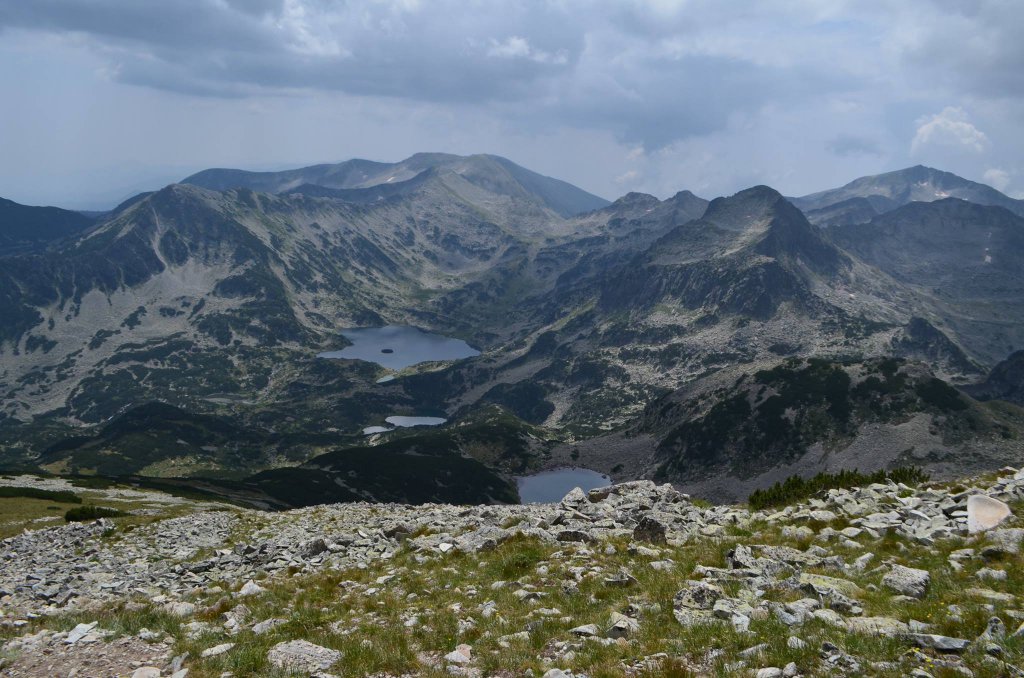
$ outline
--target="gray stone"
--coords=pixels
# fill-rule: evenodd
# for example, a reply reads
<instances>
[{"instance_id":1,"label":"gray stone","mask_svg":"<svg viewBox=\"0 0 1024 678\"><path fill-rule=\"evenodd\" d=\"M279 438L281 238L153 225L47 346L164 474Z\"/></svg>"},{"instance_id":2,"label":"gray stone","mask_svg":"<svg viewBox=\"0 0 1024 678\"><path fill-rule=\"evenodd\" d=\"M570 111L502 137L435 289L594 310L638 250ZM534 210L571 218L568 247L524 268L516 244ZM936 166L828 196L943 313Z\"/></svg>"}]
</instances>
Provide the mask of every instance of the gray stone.
<instances>
[{"instance_id":1,"label":"gray stone","mask_svg":"<svg viewBox=\"0 0 1024 678\"><path fill-rule=\"evenodd\" d=\"M1007 631L1004 622L997 616L993 616L988 620L985 631L978 638L979 641L1001 641L1006 637Z\"/></svg>"},{"instance_id":2,"label":"gray stone","mask_svg":"<svg viewBox=\"0 0 1024 678\"><path fill-rule=\"evenodd\" d=\"M1005 570L988 568L981 568L974 574L978 579L996 581L1006 581L1008 576Z\"/></svg>"},{"instance_id":3,"label":"gray stone","mask_svg":"<svg viewBox=\"0 0 1024 678\"><path fill-rule=\"evenodd\" d=\"M846 629L847 623L843 617L833 610L829 609L820 609L813 612L813 617L832 626Z\"/></svg>"},{"instance_id":4,"label":"gray stone","mask_svg":"<svg viewBox=\"0 0 1024 678\"><path fill-rule=\"evenodd\" d=\"M723 590L719 586L702 581L691 580L674 596L674 607L704 610L712 610L716 601L724 596Z\"/></svg>"},{"instance_id":5,"label":"gray stone","mask_svg":"<svg viewBox=\"0 0 1024 678\"><path fill-rule=\"evenodd\" d=\"M917 598L922 598L926 593L930 580L930 574L925 570L907 567L900 565L894 565L888 574L883 577L882 584L895 592Z\"/></svg>"},{"instance_id":6,"label":"gray stone","mask_svg":"<svg viewBox=\"0 0 1024 678\"><path fill-rule=\"evenodd\" d=\"M98 622L92 622L90 623L82 623L75 626L69 633L64 642L67 644L75 644L81 640L91 631L96 627Z\"/></svg>"},{"instance_id":7,"label":"gray stone","mask_svg":"<svg viewBox=\"0 0 1024 678\"><path fill-rule=\"evenodd\" d=\"M257 584L252 580L248 580L241 588L238 592L238 596L248 596L257 595L266 592L264 588Z\"/></svg>"},{"instance_id":8,"label":"gray stone","mask_svg":"<svg viewBox=\"0 0 1024 678\"><path fill-rule=\"evenodd\" d=\"M847 626L851 632L859 633L869 635L897 636L909 632L909 628L907 624L896 619L888 617L851 617L847 619Z\"/></svg>"},{"instance_id":9,"label":"gray stone","mask_svg":"<svg viewBox=\"0 0 1024 678\"><path fill-rule=\"evenodd\" d=\"M327 670L342 658L341 652L313 644L304 640L294 640L280 643L270 649L267 656L268 662L274 666L283 670L300 672L304 671L313 672Z\"/></svg>"},{"instance_id":10,"label":"gray stone","mask_svg":"<svg viewBox=\"0 0 1024 678\"><path fill-rule=\"evenodd\" d=\"M556 535L556 540L562 542L592 542L596 541L595 537L591 534L577 529L566 529L559 531Z\"/></svg>"},{"instance_id":11,"label":"gray stone","mask_svg":"<svg viewBox=\"0 0 1024 678\"><path fill-rule=\"evenodd\" d=\"M445 661L452 664L469 664L472 660L472 647L466 644L459 644L456 649L444 656Z\"/></svg>"},{"instance_id":12,"label":"gray stone","mask_svg":"<svg viewBox=\"0 0 1024 678\"><path fill-rule=\"evenodd\" d=\"M601 632L599 627L595 624L587 624L570 629L569 633L579 637L593 637L600 636Z\"/></svg>"},{"instance_id":13,"label":"gray stone","mask_svg":"<svg viewBox=\"0 0 1024 678\"><path fill-rule=\"evenodd\" d=\"M666 531L666 526L648 514L641 517L633 531L633 540L655 544L667 544Z\"/></svg>"},{"instance_id":14,"label":"gray stone","mask_svg":"<svg viewBox=\"0 0 1024 678\"><path fill-rule=\"evenodd\" d=\"M614 612L611 616L611 624L606 633L607 637L615 639L618 638L627 638L639 631L640 627L639 623L636 619Z\"/></svg>"},{"instance_id":15,"label":"gray stone","mask_svg":"<svg viewBox=\"0 0 1024 678\"><path fill-rule=\"evenodd\" d=\"M808 573L802 573L799 577L799 582L802 588L810 591L812 590L820 595L825 591L830 589L838 592L846 596L855 597L862 593L861 589L855 583L848 580L816 574Z\"/></svg>"},{"instance_id":16,"label":"gray stone","mask_svg":"<svg viewBox=\"0 0 1024 678\"><path fill-rule=\"evenodd\" d=\"M756 560L750 548L744 545L739 544L726 555L726 560L730 568L737 569L755 569L757 565Z\"/></svg>"},{"instance_id":17,"label":"gray stone","mask_svg":"<svg viewBox=\"0 0 1024 678\"><path fill-rule=\"evenodd\" d=\"M933 634L928 634L910 633L905 637L913 644L919 647L933 649L943 652L963 652L971 645L969 640L955 638Z\"/></svg>"}]
</instances>

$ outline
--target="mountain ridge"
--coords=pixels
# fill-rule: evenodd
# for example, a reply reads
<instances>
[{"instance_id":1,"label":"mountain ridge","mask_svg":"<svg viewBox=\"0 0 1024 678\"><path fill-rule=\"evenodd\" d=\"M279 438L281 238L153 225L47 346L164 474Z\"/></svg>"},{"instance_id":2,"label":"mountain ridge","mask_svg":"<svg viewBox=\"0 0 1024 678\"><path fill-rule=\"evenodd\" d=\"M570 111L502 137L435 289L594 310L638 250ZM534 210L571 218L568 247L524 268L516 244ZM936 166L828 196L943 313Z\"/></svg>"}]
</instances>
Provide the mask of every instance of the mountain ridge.
<instances>
[{"instance_id":1,"label":"mountain ridge","mask_svg":"<svg viewBox=\"0 0 1024 678\"><path fill-rule=\"evenodd\" d=\"M951 197L959 198L980 204L1004 207L1020 216L1024 216L1024 201L1012 198L989 186L960 177L952 173L920 165L907 168L858 178L841 187L822 191L791 199L796 206L803 210L821 210L853 198L863 198L879 214L915 201L926 202Z\"/></svg>"},{"instance_id":2,"label":"mountain ridge","mask_svg":"<svg viewBox=\"0 0 1024 678\"><path fill-rule=\"evenodd\" d=\"M952 199L908 203L856 224L838 222L822 229L775 189L760 185L708 201L684 190L664 200L637 192L569 217L552 207L564 194L492 156L421 155L395 166L335 167L342 189L306 182L274 192L177 183L127 202L80 238L35 254L8 257L0 273L0 393L0 443L6 460L59 472L117 469L160 476L201 474L238 480L259 474L281 492L280 480L329 471L306 463L328 454L336 478L380 469L346 467L345 449L371 461L378 446L399 460L436 440L473 462L435 455L424 468L491 478L492 498L508 492L508 476L568 464L594 465L607 453L579 441L625 450L610 434L629 429L658 398L698 385L771 369L787 358L845 362L899 358L921 362L946 384L970 384L1017 345L1024 320L1014 270L1024 259L1021 219L1005 209ZM341 329L405 324L468 341L482 353L474 358L386 370L371 362L318 358L346 346ZM645 430L621 456L618 479L657 473L656 439ZM365 438L364 427L393 416L437 416L450 422L436 431L392 431ZM370 487L351 486L347 497L402 498L387 492L385 473ZM232 429L254 434L241 448L223 443ZM495 411L497 424L477 427L477 419ZM983 261L980 238L990 238L990 262ZM680 408L679 424L698 415ZM453 490L441 480L435 499Z\"/></svg>"},{"instance_id":3,"label":"mountain ridge","mask_svg":"<svg viewBox=\"0 0 1024 678\"><path fill-rule=\"evenodd\" d=\"M0 197L0 255L37 251L73 237L82 233L97 222L95 218L78 212L50 206L39 207L25 205Z\"/></svg>"},{"instance_id":4,"label":"mountain ridge","mask_svg":"<svg viewBox=\"0 0 1024 678\"><path fill-rule=\"evenodd\" d=\"M335 164L324 164L275 172L253 172L229 169L207 169L187 177L180 182L217 190L245 188L273 193L287 192L308 184L330 189L364 189L383 184L408 181L424 170L446 168L467 176L471 182L481 184L486 188L522 197L533 194L540 202L563 217L567 217L605 207L610 202L563 181L535 173L499 156L483 154L467 156L439 153L417 153L404 160L392 163L354 159Z\"/></svg>"}]
</instances>

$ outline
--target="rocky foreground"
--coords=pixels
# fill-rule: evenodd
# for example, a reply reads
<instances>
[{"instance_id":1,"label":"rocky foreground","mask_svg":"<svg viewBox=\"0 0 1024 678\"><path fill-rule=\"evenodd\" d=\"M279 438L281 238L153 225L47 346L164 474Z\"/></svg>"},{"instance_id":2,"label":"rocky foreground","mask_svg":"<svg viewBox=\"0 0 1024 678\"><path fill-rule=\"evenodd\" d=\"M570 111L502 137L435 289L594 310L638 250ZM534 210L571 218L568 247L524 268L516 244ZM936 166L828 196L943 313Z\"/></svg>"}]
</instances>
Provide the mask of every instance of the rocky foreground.
<instances>
[{"instance_id":1,"label":"rocky foreground","mask_svg":"<svg viewBox=\"0 0 1024 678\"><path fill-rule=\"evenodd\" d=\"M999 476L918 488L892 484L842 490L773 513L695 503L671 487L643 481L569 494L558 505L480 506L345 504L271 514L204 502L170 502L174 512L143 508L130 517L28 531L0 542L0 671L4 676L204 676L457 675L542 676L695 675L1024 676L1024 530L1015 516L1024 508L1024 472L1006 468ZM62 482L24 477L6 482L54 487Z\"/></svg>"}]
</instances>

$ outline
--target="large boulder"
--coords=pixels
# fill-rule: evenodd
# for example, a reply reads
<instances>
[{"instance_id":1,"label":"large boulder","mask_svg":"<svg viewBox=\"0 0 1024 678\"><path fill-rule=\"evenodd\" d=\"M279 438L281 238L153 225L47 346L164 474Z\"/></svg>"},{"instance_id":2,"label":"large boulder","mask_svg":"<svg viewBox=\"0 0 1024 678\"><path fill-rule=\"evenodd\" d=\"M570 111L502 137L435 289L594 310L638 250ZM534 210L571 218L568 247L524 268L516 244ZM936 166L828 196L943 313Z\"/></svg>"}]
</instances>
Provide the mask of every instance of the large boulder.
<instances>
[{"instance_id":1,"label":"large boulder","mask_svg":"<svg viewBox=\"0 0 1024 678\"><path fill-rule=\"evenodd\" d=\"M304 640L294 640L277 644L269 650L267 657L269 663L276 667L286 671L314 673L327 670L342 658L341 652L320 646Z\"/></svg>"},{"instance_id":2,"label":"large boulder","mask_svg":"<svg viewBox=\"0 0 1024 678\"><path fill-rule=\"evenodd\" d=\"M968 524L968 532L973 533L985 531L994 528L1011 516L1012 512L1007 504L999 500L983 495L973 495L968 498L967 504Z\"/></svg>"},{"instance_id":3,"label":"large boulder","mask_svg":"<svg viewBox=\"0 0 1024 678\"><path fill-rule=\"evenodd\" d=\"M890 571L883 577L882 584L898 593L916 598L922 598L926 592L931 579L928 571L895 564Z\"/></svg>"},{"instance_id":4,"label":"large boulder","mask_svg":"<svg viewBox=\"0 0 1024 678\"><path fill-rule=\"evenodd\" d=\"M649 515L645 515L641 517L633 531L633 539L636 541L646 542L656 544L666 544L667 542L665 525Z\"/></svg>"},{"instance_id":5,"label":"large boulder","mask_svg":"<svg viewBox=\"0 0 1024 678\"><path fill-rule=\"evenodd\" d=\"M725 596L724 592L720 587L703 581L691 580L675 595L673 603L673 615L682 626L691 626L695 624L710 622L713 618L712 611L716 602Z\"/></svg>"}]
</instances>

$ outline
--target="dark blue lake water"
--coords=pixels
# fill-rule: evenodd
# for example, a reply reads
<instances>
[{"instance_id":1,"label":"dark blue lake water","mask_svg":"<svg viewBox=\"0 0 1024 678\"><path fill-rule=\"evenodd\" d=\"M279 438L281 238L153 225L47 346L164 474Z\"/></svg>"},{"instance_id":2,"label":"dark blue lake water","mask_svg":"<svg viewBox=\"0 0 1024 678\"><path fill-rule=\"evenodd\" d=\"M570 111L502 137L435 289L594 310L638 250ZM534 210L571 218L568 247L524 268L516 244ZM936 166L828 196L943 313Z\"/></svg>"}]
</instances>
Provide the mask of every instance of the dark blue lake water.
<instances>
[{"instance_id":1,"label":"dark blue lake water","mask_svg":"<svg viewBox=\"0 0 1024 678\"><path fill-rule=\"evenodd\" d=\"M386 326L378 328L360 328L343 330L341 334L353 344L341 350L321 353L319 357L363 360L375 363L389 369L398 370L423 362L454 360L476 356L480 353L462 340L431 333L409 326Z\"/></svg>"}]
</instances>

